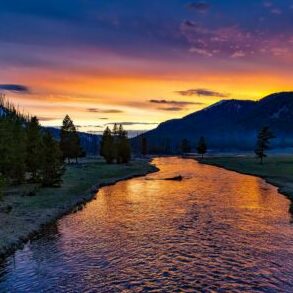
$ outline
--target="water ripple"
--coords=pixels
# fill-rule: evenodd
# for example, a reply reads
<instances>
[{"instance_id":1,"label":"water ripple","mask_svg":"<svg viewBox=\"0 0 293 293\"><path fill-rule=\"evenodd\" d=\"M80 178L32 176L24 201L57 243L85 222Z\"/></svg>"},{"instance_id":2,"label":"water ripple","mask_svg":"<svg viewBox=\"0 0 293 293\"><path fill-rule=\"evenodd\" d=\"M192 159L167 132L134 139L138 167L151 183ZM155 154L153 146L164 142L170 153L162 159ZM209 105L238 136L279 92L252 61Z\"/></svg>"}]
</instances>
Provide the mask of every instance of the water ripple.
<instances>
[{"instance_id":1,"label":"water ripple","mask_svg":"<svg viewBox=\"0 0 293 293\"><path fill-rule=\"evenodd\" d=\"M289 201L277 192L276 188L269 185L257 178L198 164L194 161L175 158L161 158L154 161L162 171L147 177L154 179L181 174L189 179L178 182L155 180L134 179L101 189L96 200L87 205L82 211L65 217L49 228L43 236L27 245L0 265L0 292L204 292L292 292L293 280L293 231L288 213Z\"/></svg>"}]
</instances>

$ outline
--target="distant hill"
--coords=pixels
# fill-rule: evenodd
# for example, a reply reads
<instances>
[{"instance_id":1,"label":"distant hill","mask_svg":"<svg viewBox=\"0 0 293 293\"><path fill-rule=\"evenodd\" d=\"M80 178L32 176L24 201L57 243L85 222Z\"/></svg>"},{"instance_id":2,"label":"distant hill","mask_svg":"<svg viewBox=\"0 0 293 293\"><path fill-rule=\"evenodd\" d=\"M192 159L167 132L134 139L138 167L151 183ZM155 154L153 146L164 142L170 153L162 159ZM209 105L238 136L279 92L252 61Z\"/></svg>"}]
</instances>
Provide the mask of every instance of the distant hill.
<instances>
[{"instance_id":1,"label":"distant hill","mask_svg":"<svg viewBox=\"0 0 293 293\"><path fill-rule=\"evenodd\" d=\"M85 150L87 154L92 155L97 155L99 152L100 140L100 136L98 135L81 132L78 132L80 139L81 145L83 149L84 150ZM52 127L43 127L43 129L49 131L53 136L56 140L60 140L60 129Z\"/></svg>"},{"instance_id":2,"label":"distant hill","mask_svg":"<svg viewBox=\"0 0 293 293\"><path fill-rule=\"evenodd\" d=\"M242 100L223 100L204 109L191 114L180 119L174 119L162 123L155 129L144 134L147 138L150 150L154 152L176 152L182 139L186 138L191 141L193 148L201 135L205 136L210 148L221 151L240 150L254 150L257 132L261 127L270 126L276 137L271 145L275 148L282 148L293 147L293 92L282 92L270 95L258 101ZM133 145L137 146L141 137L136 137L133 141Z\"/></svg>"}]
</instances>

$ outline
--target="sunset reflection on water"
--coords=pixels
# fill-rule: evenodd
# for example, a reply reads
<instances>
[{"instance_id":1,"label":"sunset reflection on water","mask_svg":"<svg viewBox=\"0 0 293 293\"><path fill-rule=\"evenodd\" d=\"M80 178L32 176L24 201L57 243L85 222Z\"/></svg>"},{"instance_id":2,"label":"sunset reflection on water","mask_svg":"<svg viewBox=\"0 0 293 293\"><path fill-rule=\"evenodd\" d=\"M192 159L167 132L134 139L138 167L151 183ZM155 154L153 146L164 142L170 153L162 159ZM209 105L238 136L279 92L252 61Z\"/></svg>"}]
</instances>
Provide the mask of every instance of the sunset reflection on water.
<instances>
[{"instance_id":1,"label":"sunset reflection on water","mask_svg":"<svg viewBox=\"0 0 293 293\"><path fill-rule=\"evenodd\" d=\"M24 289L29 289L33 292L44 290L52 290L57 287L64 292L122 292L140 292L144 291L165 292L193 292L197 290L215 291L219 290L255 292L289 292L293 285L293 228L290 223L289 200L278 193L276 188L255 177L242 175L214 167L200 164L193 160L186 160L178 158L158 158L153 161L160 168L160 172L149 175L145 178L132 179L100 190L97 195L97 199L89 204L80 212L67 216L59 221L56 228L58 232L52 231L30 244L23 250L16 253L14 260L8 259L1 273L0 267L0 288L10 288L20 292ZM185 177L181 182L160 180L180 174Z\"/></svg>"}]
</instances>

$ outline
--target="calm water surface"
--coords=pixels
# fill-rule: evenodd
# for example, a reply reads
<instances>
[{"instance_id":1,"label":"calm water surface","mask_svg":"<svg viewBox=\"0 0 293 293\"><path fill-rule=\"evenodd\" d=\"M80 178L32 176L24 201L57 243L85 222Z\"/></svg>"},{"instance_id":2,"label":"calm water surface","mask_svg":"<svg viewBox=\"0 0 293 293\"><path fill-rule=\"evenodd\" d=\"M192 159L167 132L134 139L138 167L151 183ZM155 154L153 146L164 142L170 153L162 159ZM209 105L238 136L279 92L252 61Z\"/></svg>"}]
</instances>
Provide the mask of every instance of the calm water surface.
<instances>
[{"instance_id":1,"label":"calm water surface","mask_svg":"<svg viewBox=\"0 0 293 293\"><path fill-rule=\"evenodd\" d=\"M43 236L27 245L0 265L0 292L198 292L293 292L293 229L288 212L289 201L277 192L276 188L255 177L241 175L214 167L199 164L195 161L176 158L158 158L153 162L162 170L145 178L132 179L100 190L97 199L88 204L82 211L65 217L52 226ZM164 181L156 179L182 174L186 179L181 182Z\"/></svg>"}]
</instances>

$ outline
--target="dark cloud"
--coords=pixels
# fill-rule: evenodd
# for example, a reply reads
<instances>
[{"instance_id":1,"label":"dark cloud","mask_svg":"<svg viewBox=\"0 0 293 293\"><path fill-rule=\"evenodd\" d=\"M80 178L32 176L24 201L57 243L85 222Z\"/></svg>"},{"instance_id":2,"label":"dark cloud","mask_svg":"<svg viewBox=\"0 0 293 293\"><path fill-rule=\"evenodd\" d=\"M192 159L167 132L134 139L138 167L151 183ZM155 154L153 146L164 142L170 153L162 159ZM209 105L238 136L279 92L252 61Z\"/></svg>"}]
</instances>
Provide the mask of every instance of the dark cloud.
<instances>
[{"instance_id":1,"label":"dark cloud","mask_svg":"<svg viewBox=\"0 0 293 293\"><path fill-rule=\"evenodd\" d=\"M194 28L199 27L199 24L193 21L188 20L184 20L182 24L182 26L191 27L189 28Z\"/></svg>"},{"instance_id":2,"label":"dark cloud","mask_svg":"<svg viewBox=\"0 0 293 293\"><path fill-rule=\"evenodd\" d=\"M183 96L191 96L195 95L199 96L214 97L226 98L230 96L229 94L225 93L223 93L207 89L202 89L198 88L200 89L192 89L180 91L177 91L177 93Z\"/></svg>"},{"instance_id":3,"label":"dark cloud","mask_svg":"<svg viewBox=\"0 0 293 293\"><path fill-rule=\"evenodd\" d=\"M39 121L43 122L56 120L60 118L54 117L42 117L38 116Z\"/></svg>"},{"instance_id":4,"label":"dark cloud","mask_svg":"<svg viewBox=\"0 0 293 293\"><path fill-rule=\"evenodd\" d=\"M162 99L160 100L152 99L148 101L151 103L159 104L174 105L180 106L182 107L190 105L202 105L205 103L197 102L180 101L168 100Z\"/></svg>"},{"instance_id":5,"label":"dark cloud","mask_svg":"<svg viewBox=\"0 0 293 293\"><path fill-rule=\"evenodd\" d=\"M123 113L123 111L122 110L114 109L107 109L91 108L87 108L86 111L92 113L103 113L108 114Z\"/></svg>"},{"instance_id":6,"label":"dark cloud","mask_svg":"<svg viewBox=\"0 0 293 293\"><path fill-rule=\"evenodd\" d=\"M187 4L187 6L189 9L193 9L200 12L205 12L210 9L210 4L206 3L208 2L198 1L200 2L194 2Z\"/></svg>"},{"instance_id":7,"label":"dark cloud","mask_svg":"<svg viewBox=\"0 0 293 293\"><path fill-rule=\"evenodd\" d=\"M13 92L22 93L29 93L29 88L27 86L18 84L0 84L0 90Z\"/></svg>"},{"instance_id":8,"label":"dark cloud","mask_svg":"<svg viewBox=\"0 0 293 293\"><path fill-rule=\"evenodd\" d=\"M170 111L180 111L184 109L182 107L178 107L174 106L174 107L158 108L159 110Z\"/></svg>"}]
</instances>

